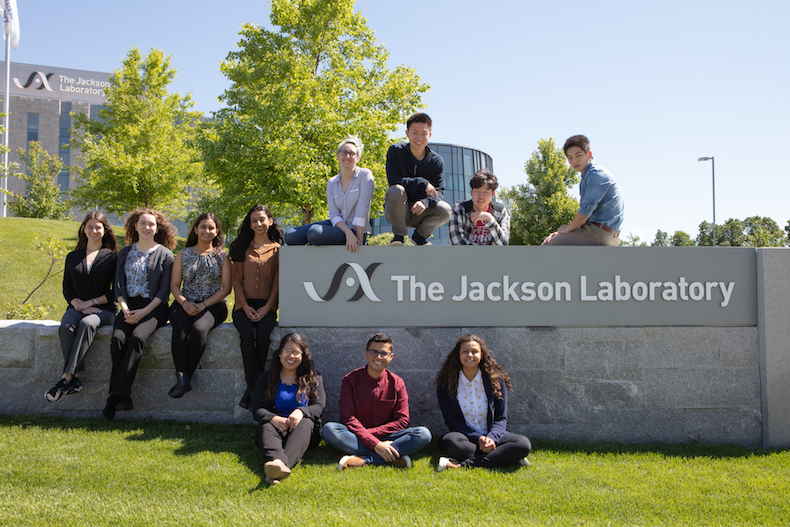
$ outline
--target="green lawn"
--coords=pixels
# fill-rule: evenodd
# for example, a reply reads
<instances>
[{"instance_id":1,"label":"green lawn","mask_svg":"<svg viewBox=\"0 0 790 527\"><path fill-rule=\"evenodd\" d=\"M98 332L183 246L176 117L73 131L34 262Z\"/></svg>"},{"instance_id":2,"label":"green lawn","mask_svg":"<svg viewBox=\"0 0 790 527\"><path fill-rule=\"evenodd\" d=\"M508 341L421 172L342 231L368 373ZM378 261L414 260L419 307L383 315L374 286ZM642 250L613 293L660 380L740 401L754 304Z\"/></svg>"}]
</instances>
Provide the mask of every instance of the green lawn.
<instances>
[{"instance_id":1,"label":"green lawn","mask_svg":"<svg viewBox=\"0 0 790 527\"><path fill-rule=\"evenodd\" d=\"M311 451L289 479L274 488L265 486L261 456L253 444L254 427L147 421L68 420L49 416L0 418L0 525L301 525L451 525L640 525L790 525L790 451L754 450L738 447L645 445L571 444L537 441L530 468L434 472L437 453L434 447L415 457L415 467L409 471L377 466L339 472L334 469L341 454L326 446Z\"/></svg>"}]
</instances>

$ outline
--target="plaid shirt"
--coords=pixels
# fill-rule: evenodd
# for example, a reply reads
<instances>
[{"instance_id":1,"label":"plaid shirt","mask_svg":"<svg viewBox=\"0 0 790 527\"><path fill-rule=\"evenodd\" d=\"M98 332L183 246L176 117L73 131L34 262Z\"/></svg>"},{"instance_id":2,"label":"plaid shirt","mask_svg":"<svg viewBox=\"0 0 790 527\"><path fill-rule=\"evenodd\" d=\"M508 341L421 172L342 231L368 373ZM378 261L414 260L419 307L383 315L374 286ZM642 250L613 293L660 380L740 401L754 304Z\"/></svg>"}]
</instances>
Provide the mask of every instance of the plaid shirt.
<instances>
[{"instance_id":1,"label":"plaid shirt","mask_svg":"<svg viewBox=\"0 0 790 527\"><path fill-rule=\"evenodd\" d=\"M453 207L449 227L451 245L473 245L472 236L474 224L471 220L470 215L473 210L472 201L468 201L456 203ZM510 237L510 218L507 210L502 203L491 201L491 210L494 220L486 224L489 234L488 245L507 245Z\"/></svg>"}]
</instances>

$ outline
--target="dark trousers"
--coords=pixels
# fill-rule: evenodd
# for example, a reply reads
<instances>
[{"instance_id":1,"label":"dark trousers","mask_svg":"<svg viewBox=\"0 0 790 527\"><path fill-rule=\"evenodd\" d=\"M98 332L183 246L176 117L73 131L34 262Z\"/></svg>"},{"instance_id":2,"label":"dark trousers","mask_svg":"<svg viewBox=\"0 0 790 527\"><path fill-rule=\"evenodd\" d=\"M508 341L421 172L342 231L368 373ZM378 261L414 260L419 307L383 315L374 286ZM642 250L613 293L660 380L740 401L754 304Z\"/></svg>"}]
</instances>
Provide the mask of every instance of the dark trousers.
<instances>
[{"instance_id":1,"label":"dark trousers","mask_svg":"<svg viewBox=\"0 0 790 527\"><path fill-rule=\"evenodd\" d=\"M247 391L252 392L259 376L264 371L270 345L270 335L276 324L276 314L272 311L268 312L260 321L254 322L249 319L242 309L234 309L232 315L233 321L240 335L240 343L247 387ZM265 305L268 300L258 299L247 299L248 305L254 309L259 309Z\"/></svg>"},{"instance_id":2,"label":"dark trousers","mask_svg":"<svg viewBox=\"0 0 790 527\"><path fill-rule=\"evenodd\" d=\"M116 316L110 311L102 308L101 313L86 315L70 306L62 318L59 333L61 347L65 362L63 372L73 375L78 371L84 370L83 361L99 327L112 324Z\"/></svg>"},{"instance_id":3,"label":"dark trousers","mask_svg":"<svg viewBox=\"0 0 790 527\"><path fill-rule=\"evenodd\" d=\"M257 428L256 435L256 443L262 454L265 462L278 459L284 462L289 468L293 468L302 458L310 445L314 430L314 422L305 416L293 431L283 434L269 422L264 423Z\"/></svg>"},{"instance_id":4,"label":"dark trousers","mask_svg":"<svg viewBox=\"0 0 790 527\"><path fill-rule=\"evenodd\" d=\"M167 323L167 305L163 303L158 306L137 324L130 324L124 321L123 314L119 314L115 320L111 344L112 371L110 382L110 394L122 397L129 397L146 341L154 331ZM131 310L144 308L151 300L139 297L127 298L127 304Z\"/></svg>"},{"instance_id":5,"label":"dark trousers","mask_svg":"<svg viewBox=\"0 0 790 527\"><path fill-rule=\"evenodd\" d=\"M465 434L458 432L448 432L439 440L439 448L442 455L452 458L460 462L461 466L468 467L498 467L518 464L519 460L527 456L531 450L531 442L525 436L509 433L505 433L495 449L490 452L485 453L478 449L478 445L467 438Z\"/></svg>"},{"instance_id":6,"label":"dark trousers","mask_svg":"<svg viewBox=\"0 0 790 527\"><path fill-rule=\"evenodd\" d=\"M169 316L173 332L171 350L176 371L185 373L187 377L191 378L199 363L206 348L207 336L209 332L223 322L227 316L227 303L222 302L209 306L194 317L187 314L180 304L174 301L169 310Z\"/></svg>"}]
</instances>

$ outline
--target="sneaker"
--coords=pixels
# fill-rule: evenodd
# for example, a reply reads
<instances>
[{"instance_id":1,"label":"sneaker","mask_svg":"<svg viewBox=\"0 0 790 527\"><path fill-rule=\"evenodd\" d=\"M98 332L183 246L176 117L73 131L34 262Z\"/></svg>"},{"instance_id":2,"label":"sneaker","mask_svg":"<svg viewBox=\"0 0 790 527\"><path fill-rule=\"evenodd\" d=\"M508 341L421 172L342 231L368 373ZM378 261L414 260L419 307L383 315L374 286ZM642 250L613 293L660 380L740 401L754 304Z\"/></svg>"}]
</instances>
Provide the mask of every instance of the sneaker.
<instances>
[{"instance_id":1,"label":"sneaker","mask_svg":"<svg viewBox=\"0 0 790 527\"><path fill-rule=\"evenodd\" d=\"M45 399L50 402L54 402L58 400L64 393L67 389L69 383L66 379L62 378L56 383L57 384L43 395Z\"/></svg>"},{"instance_id":2,"label":"sneaker","mask_svg":"<svg viewBox=\"0 0 790 527\"><path fill-rule=\"evenodd\" d=\"M530 461L529 461L527 457L525 457L521 459L520 458L519 463L520 465L526 467L531 467L532 465Z\"/></svg>"},{"instance_id":3,"label":"sneaker","mask_svg":"<svg viewBox=\"0 0 790 527\"><path fill-rule=\"evenodd\" d=\"M81 391L84 387L78 377L72 377L72 380L68 383L67 388L66 395L74 394Z\"/></svg>"},{"instance_id":4,"label":"sneaker","mask_svg":"<svg viewBox=\"0 0 790 527\"><path fill-rule=\"evenodd\" d=\"M436 472L441 472L448 468L447 466L449 462L456 465L460 464L455 459L447 457L440 457L436 468Z\"/></svg>"},{"instance_id":5,"label":"sneaker","mask_svg":"<svg viewBox=\"0 0 790 527\"><path fill-rule=\"evenodd\" d=\"M396 467L405 469L408 468L412 468L412 463L411 459L408 455L404 455L391 462L391 464Z\"/></svg>"},{"instance_id":6,"label":"sneaker","mask_svg":"<svg viewBox=\"0 0 790 527\"><path fill-rule=\"evenodd\" d=\"M341 458L336 469L343 470L347 468L354 468L361 467L365 465L365 461L361 458L357 456L347 455Z\"/></svg>"},{"instance_id":7,"label":"sneaker","mask_svg":"<svg viewBox=\"0 0 790 527\"><path fill-rule=\"evenodd\" d=\"M275 459L267 462L264 465L264 471L266 476L274 480L281 480L287 478L291 474L291 470L279 459Z\"/></svg>"},{"instance_id":8,"label":"sneaker","mask_svg":"<svg viewBox=\"0 0 790 527\"><path fill-rule=\"evenodd\" d=\"M402 246L403 244L404 236L402 235L394 235L393 239L390 243L390 246Z\"/></svg>"}]
</instances>

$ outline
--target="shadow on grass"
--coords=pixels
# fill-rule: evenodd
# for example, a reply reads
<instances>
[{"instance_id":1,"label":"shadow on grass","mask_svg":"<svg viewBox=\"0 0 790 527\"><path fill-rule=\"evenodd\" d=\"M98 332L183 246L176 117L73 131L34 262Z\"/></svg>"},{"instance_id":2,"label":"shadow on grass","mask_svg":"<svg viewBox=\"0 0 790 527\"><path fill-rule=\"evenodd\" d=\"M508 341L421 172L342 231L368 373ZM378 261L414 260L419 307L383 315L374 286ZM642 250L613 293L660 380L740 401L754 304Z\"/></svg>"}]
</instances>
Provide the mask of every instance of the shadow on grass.
<instances>
[{"instance_id":1,"label":"shadow on grass","mask_svg":"<svg viewBox=\"0 0 790 527\"><path fill-rule=\"evenodd\" d=\"M655 443L636 444L620 443L590 443L535 440L532 446L538 451L551 451L564 453L593 454L658 454L668 457L693 458L712 458L717 459L762 456L766 456L783 451L786 449L766 448L752 448L734 445L716 445L696 443L679 443L675 444Z\"/></svg>"}]
</instances>

